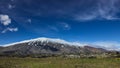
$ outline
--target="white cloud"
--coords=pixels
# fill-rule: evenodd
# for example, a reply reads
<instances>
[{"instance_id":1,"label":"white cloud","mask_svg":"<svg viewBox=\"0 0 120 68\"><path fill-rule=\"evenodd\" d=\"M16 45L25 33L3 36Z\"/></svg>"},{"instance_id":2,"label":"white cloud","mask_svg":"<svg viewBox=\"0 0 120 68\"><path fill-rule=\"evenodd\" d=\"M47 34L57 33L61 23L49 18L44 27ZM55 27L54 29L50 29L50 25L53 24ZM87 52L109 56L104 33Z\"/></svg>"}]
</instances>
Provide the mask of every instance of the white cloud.
<instances>
[{"instance_id":1,"label":"white cloud","mask_svg":"<svg viewBox=\"0 0 120 68\"><path fill-rule=\"evenodd\" d=\"M59 22L54 25L48 25L47 28L55 31L58 32L61 30L70 30L71 28L71 26L67 23L63 22Z\"/></svg>"},{"instance_id":2,"label":"white cloud","mask_svg":"<svg viewBox=\"0 0 120 68\"><path fill-rule=\"evenodd\" d=\"M8 8L10 9L15 8L15 6L10 4L8 4Z\"/></svg>"},{"instance_id":3,"label":"white cloud","mask_svg":"<svg viewBox=\"0 0 120 68\"><path fill-rule=\"evenodd\" d=\"M78 15L75 15L75 20L82 21L86 21L95 19L97 17L96 14L91 13L91 14Z\"/></svg>"},{"instance_id":4,"label":"white cloud","mask_svg":"<svg viewBox=\"0 0 120 68\"><path fill-rule=\"evenodd\" d=\"M56 27L54 26L53 26L48 26L48 28L57 32L60 30Z\"/></svg>"},{"instance_id":5,"label":"white cloud","mask_svg":"<svg viewBox=\"0 0 120 68\"><path fill-rule=\"evenodd\" d=\"M103 42L98 42L88 43L89 45L94 47L103 48L109 50L119 50L120 52L120 43L113 41L109 42L111 41L105 41Z\"/></svg>"},{"instance_id":6,"label":"white cloud","mask_svg":"<svg viewBox=\"0 0 120 68\"><path fill-rule=\"evenodd\" d=\"M9 31L11 32L15 32L18 31L18 28L13 28L9 27L9 24L11 24L11 20L8 15L0 14L0 23L5 26L5 30L4 27L2 30L1 28L1 33L5 33Z\"/></svg>"},{"instance_id":7,"label":"white cloud","mask_svg":"<svg viewBox=\"0 0 120 68\"><path fill-rule=\"evenodd\" d=\"M33 21L31 19L27 19L27 22L31 23Z\"/></svg>"},{"instance_id":8,"label":"white cloud","mask_svg":"<svg viewBox=\"0 0 120 68\"><path fill-rule=\"evenodd\" d=\"M120 19L120 18L118 18L116 14L119 12L118 9L118 7L114 5L119 1L117 0L107 0L104 2L105 1L100 1L100 4L98 6L98 11L100 16L105 19L110 20L115 20Z\"/></svg>"},{"instance_id":9,"label":"white cloud","mask_svg":"<svg viewBox=\"0 0 120 68\"><path fill-rule=\"evenodd\" d=\"M89 46L97 48L102 48L108 50L115 50L120 51L120 43L115 41L100 41L96 42L80 42L82 43L78 42L74 42L73 44L76 44L80 46Z\"/></svg>"},{"instance_id":10,"label":"white cloud","mask_svg":"<svg viewBox=\"0 0 120 68\"><path fill-rule=\"evenodd\" d=\"M11 25L11 20L8 15L2 15L1 13L0 18L0 23L4 25L5 26L9 25L10 23Z\"/></svg>"},{"instance_id":11,"label":"white cloud","mask_svg":"<svg viewBox=\"0 0 120 68\"><path fill-rule=\"evenodd\" d=\"M1 33L5 33L9 31L11 32L15 32L18 31L18 28L12 28L8 27L1 32Z\"/></svg>"},{"instance_id":12,"label":"white cloud","mask_svg":"<svg viewBox=\"0 0 120 68\"><path fill-rule=\"evenodd\" d=\"M68 30L72 29L71 28L71 27L68 23L62 22L60 24L62 28L63 26L63 29Z\"/></svg>"},{"instance_id":13,"label":"white cloud","mask_svg":"<svg viewBox=\"0 0 120 68\"><path fill-rule=\"evenodd\" d=\"M101 0L97 2L99 3L95 6L97 7L93 9L86 12L86 11L81 14L82 13L78 14L77 13L77 17L75 14L75 20L82 21L86 21L90 20L99 19L112 20L120 20L120 19L117 15L118 12L119 14L119 9L116 5L116 3L120 0L105 0L103 1Z\"/></svg>"}]
</instances>

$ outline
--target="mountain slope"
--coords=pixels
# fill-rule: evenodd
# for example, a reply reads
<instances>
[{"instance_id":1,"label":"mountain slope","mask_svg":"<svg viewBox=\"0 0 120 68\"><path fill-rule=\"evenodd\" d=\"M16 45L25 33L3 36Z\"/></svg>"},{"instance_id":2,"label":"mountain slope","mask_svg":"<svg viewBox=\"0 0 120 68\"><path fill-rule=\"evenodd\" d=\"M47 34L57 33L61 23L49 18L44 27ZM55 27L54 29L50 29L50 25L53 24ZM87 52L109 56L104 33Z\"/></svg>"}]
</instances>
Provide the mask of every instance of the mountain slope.
<instances>
[{"instance_id":1,"label":"mountain slope","mask_svg":"<svg viewBox=\"0 0 120 68\"><path fill-rule=\"evenodd\" d=\"M15 56L22 56L35 55L39 56L44 55L71 55L69 54L78 55L82 55L97 54L102 54L108 51L100 48L96 48L88 46L83 45L85 46L84 47L79 45L82 45L80 44L70 43L66 41L58 39L42 38L36 38L38 39L33 39L24 41L11 44L7 45L0 50L0 55Z\"/></svg>"}]
</instances>

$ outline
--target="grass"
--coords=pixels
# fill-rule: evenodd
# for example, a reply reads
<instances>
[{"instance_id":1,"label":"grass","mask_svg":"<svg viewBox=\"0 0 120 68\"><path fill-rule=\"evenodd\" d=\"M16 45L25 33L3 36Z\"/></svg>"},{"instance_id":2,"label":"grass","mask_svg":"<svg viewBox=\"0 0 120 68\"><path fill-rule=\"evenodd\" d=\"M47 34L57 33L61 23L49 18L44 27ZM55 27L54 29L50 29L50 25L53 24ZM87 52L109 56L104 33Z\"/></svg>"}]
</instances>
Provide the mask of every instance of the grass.
<instances>
[{"instance_id":1,"label":"grass","mask_svg":"<svg viewBox=\"0 0 120 68\"><path fill-rule=\"evenodd\" d=\"M90 59L86 58L68 58L52 57L52 58L50 57L48 58L0 58L0 68L120 68L120 59L118 58L102 58L98 59L94 58Z\"/></svg>"}]
</instances>

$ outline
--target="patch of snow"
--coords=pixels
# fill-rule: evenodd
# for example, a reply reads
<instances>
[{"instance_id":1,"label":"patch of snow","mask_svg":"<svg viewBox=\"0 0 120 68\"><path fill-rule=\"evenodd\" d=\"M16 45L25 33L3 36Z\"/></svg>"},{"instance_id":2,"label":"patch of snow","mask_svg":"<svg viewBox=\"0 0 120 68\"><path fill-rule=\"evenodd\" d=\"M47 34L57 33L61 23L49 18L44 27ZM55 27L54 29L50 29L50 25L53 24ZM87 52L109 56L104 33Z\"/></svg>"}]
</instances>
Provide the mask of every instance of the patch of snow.
<instances>
[{"instance_id":1,"label":"patch of snow","mask_svg":"<svg viewBox=\"0 0 120 68\"><path fill-rule=\"evenodd\" d=\"M28 43L28 45L39 45L37 44L45 45L50 42L57 43L64 44L72 46L76 46L77 47L78 46L83 47L87 45L93 47L98 48L102 48L108 50L115 50L120 51L120 44L117 42L101 42L87 43L82 43L82 44L78 42L70 42L60 39L52 38L48 38L43 37L39 38L33 39L23 41L10 44L3 45L3 47L12 46L18 44L24 43ZM60 47L65 47L63 46L62 46ZM39 43L40 42L42 43Z\"/></svg>"},{"instance_id":2,"label":"patch of snow","mask_svg":"<svg viewBox=\"0 0 120 68\"><path fill-rule=\"evenodd\" d=\"M38 42L42 42L40 43L45 45L44 42L46 43L50 42L64 44L71 45L80 46L84 46L84 44L81 44L77 42L69 42L64 40L58 39L48 38L42 37L40 38L32 39L23 41L10 44L2 45L5 47L14 45L24 43L28 43L28 45L34 45L34 43Z\"/></svg>"}]
</instances>

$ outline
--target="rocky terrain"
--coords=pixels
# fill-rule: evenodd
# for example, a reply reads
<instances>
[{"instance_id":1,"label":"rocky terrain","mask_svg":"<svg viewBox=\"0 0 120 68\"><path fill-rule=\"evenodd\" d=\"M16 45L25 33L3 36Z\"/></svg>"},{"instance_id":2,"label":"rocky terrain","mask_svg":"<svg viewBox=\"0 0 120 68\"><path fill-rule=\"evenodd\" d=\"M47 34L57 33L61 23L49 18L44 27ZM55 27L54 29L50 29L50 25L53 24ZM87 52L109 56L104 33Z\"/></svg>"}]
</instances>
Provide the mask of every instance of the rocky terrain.
<instances>
[{"instance_id":1,"label":"rocky terrain","mask_svg":"<svg viewBox=\"0 0 120 68\"><path fill-rule=\"evenodd\" d=\"M81 57L89 57L87 56L94 57L100 55L105 55L105 56L109 54L107 53L111 53L109 51L105 50L106 49L92 47L88 45L80 46L76 44L67 42L63 40L56 39L42 38L36 38L38 39L33 39L25 41L15 43L6 45L7 46L1 47L0 48L0 55L3 56L15 56L24 57L28 56L37 57L54 56L66 56L73 55Z\"/></svg>"}]
</instances>

